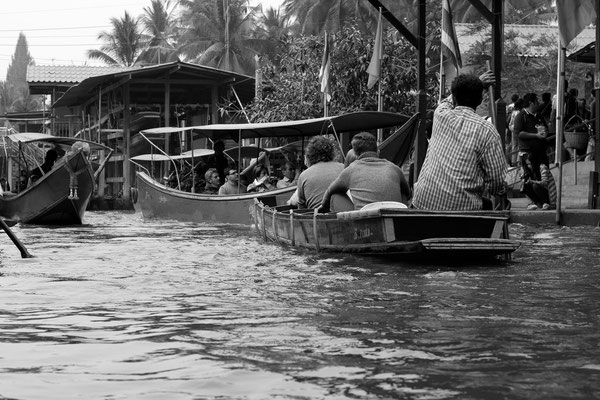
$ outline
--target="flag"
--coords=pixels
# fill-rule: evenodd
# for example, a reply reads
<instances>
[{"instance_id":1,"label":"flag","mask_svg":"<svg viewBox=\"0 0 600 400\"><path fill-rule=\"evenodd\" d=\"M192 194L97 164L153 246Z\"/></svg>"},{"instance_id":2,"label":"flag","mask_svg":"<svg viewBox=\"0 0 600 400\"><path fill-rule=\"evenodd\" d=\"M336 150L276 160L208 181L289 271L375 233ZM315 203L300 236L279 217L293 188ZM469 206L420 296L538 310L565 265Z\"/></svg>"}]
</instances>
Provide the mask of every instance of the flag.
<instances>
[{"instance_id":1,"label":"flag","mask_svg":"<svg viewBox=\"0 0 600 400\"><path fill-rule=\"evenodd\" d=\"M330 74L331 57L330 54L330 41L326 31L325 34L325 46L322 60L322 64L319 73L319 79L321 86L320 91L326 95L327 102L331 99L329 82Z\"/></svg>"},{"instance_id":2,"label":"flag","mask_svg":"<svg viewBox=\"0 0 600 400\"><path fill-rule=\"evenodd\" d=\"M565 47L587 26L596 20L596 10L594 4L596 0L556 0L556 5L558 20L559 31L563 46Z\"/></svg>"},{"instance_id":3,"label":"flag","mask_svg":"<svg viewBox=\"0 0 600 400\"><path fill-rule=\"evenodd\" d=\"M383 37L381 15L381 9L380 9L377 28L373 52L370 63L367 69L367 73L369 74L367 86L370 90L380 78L381 72L381 61L383 53L383 42L382 44Z\"/></svg>"},{"instance_id":4,"label":"flag","mask_svg":"<svg viewBox=\"0 0 600 400\"><path fill-rule=\"evenodd\" d=\"M443 0L442 21L441 44L442 53L449 59L458 71L462 67L462 63L457 39L452 17L449 0Z\"/></svg>"}]
</instances>

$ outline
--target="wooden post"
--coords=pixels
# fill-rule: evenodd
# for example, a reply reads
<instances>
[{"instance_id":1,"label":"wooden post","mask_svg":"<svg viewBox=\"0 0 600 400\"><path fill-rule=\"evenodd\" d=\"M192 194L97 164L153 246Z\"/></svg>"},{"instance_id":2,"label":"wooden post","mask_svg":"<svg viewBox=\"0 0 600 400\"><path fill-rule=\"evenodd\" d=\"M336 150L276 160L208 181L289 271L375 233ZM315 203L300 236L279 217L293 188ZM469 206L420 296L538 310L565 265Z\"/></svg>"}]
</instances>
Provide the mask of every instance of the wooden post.
<instances>
[{"instance_id":1,"label":"wooden post","mask_svg":"<svg viewBox=\"0 0 600 400\"><path fill-rule=\"evenodd\" d=\"M129 160L130 156L131 141L130 122L131 124L130 107L130 83L129 81L124 84L123 92L124 96L124 107L123 130L124 151L123 166L123 173L122 194L123 200L128 201L131 199L130 193L131 189L131 179L130 175L131 171Z\"/></svg>"},{"instance_id":2,"label":"wooden post","mask_svg":"<svg viewBox=\"0 0 600 400\"><path fill-rule=\"evenodd\" d=\"M425 63L426 57L425 41L426 33L426 0L420 0L419 2L418 47L417 45L418 55L418 98L417 109L419 113L420 122L419 124L417 138L415 142L415 150L416 158L414 161L414 178L413 182L417 182L420 171L425 159L426 149L426 110L427 104L426 81L426 67Z\"/></svg>"}]
</instances>

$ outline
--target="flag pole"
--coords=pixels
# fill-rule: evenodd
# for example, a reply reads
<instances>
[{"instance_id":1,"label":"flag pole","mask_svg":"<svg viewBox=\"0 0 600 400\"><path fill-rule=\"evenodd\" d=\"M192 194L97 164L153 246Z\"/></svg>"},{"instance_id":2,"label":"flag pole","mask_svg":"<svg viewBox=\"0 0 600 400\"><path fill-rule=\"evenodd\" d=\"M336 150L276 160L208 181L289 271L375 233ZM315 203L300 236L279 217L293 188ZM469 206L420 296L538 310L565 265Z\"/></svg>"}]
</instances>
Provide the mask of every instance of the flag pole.
<instances>
[{"instance_id":1,"label":"flag pole","mask_svg":"<svg viewBox=\"0 0 600 400\"><path fill-rule=\"evenodd\" d=\"M563 125L564 103L564 90L565 72L564 68L565 60L565 54L566 50L563 46L560 33L558 39L557 85L556 114L555 161L558 166L558 175L557 196L556 213L555 220L556 224L560 224L561 215L562 199L563 164L562 161ZM559 31L560 29L560 19L559 21Z\"/></svg>"},{"instance_id":2,"label":"flag pole","mask_svg":"<svg viewBox=\"0 0 600 400\"><path fill-rule=\"evenodd\" d=\"M378 82L378 110L379 112L383 111L383 105L381 93L381 76ZM383 141L383 130L384 129L380 128L377 131L377 144L380 145ZM380 66L381 64L381 60L379 60Z\"/></svg>"}]
</instances>

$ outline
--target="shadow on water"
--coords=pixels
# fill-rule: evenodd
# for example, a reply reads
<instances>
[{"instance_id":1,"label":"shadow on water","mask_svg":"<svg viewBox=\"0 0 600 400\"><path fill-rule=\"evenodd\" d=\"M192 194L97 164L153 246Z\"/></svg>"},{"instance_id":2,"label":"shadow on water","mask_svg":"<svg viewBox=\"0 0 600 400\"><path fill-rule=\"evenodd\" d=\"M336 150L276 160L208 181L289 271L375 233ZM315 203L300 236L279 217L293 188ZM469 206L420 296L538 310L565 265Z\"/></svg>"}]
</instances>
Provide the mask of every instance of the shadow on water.
<instances>
[{"instance_id":1,"label":"shadow on water","mask_svg":"<svg viewBox=\"0 0 600 400\"><path fill-rule=\"evenodd\" d=\"M288 399L506 399L597 398L600 351L598 347L600 275L596 266L600 250L600 230L513 225L511 235L523 243L510 262L455 264L410 262L359 256L315 253L266 243L247 226L219 226L143 219L137 214L93 212L84 225L64 228L14 227L36 258L24 260L4 249L0 263L0 288L3 300L0 310L0 350L1 398L51 398Z\"/></svg>"}]
</instances>

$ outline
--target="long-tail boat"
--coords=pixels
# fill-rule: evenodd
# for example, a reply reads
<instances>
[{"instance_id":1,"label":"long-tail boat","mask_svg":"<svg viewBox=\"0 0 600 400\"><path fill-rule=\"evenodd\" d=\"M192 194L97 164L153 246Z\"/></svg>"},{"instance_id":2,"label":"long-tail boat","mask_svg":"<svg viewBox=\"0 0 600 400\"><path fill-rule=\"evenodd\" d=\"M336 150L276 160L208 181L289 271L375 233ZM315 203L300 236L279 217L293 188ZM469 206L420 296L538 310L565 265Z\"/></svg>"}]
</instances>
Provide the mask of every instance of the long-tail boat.
<instances>
[{"instance_id":1,"label":"long-tail boat","mask_svg":"<svg viewBox=\"0 0 600 400\"><path fill-rule=\"evenodd\" d=\"M156 146L157 154L130 159L139 167L136 173L136 186L133 191L134 207L142 212L143 216L194 222L230 223L252 225L251 210L255 200L270 206L285 205L297 187L293 186L271 191L255 193L244 193L236 195L213 195L188 192L169 187L153 177L149 170L139 164L142 159L159 161L168 160L174 164L183 155L169 156ZM338 134L394 127L399 127L384 143L382 155L390 154L393 160L400 152L406 158L414 140L418 118L417 114L411 117L401 114L386 112L366 111L335 116L293 121L262 123L232 124L217 124L197 126L156 128L141 131L142 135L156 136L162 134L184 133L190 135L190 143L193 134L216 140L232 139L241 145L243 139L254 138L305 138L321 134L332 134L339 138ZM242 166L243 151L237 151L233 158L237 158L237 165ZM196 157L203 155L198 151ZM191 155L188 150L186 157Z\"/></svg>"},{"instance_id":2,"label":"long-tail boat","mask_svg":"<svg viewBox=\"0 0 600 400\"><path fill-rule=\"evenodd\" d=\"M102 145L77 138L61 137L38 133L18 133L7 136L14 142L18 143L19 153L23 152L23 146L32 145L39 145L52 146L65 154L57 160L51 170L22 190L15 192L5 192L0 198L0 215L7 219L27 224L56 225L70 225L81 224L88 204L94 191L96 179L113 150ZM95 164L90 158L90 152L98 153L99 149L105 151L106 157ZM35 165L25 164L22 170L32 169ZM27 159L19 155L20 160Z\"/></svg>"}]
</instances>

